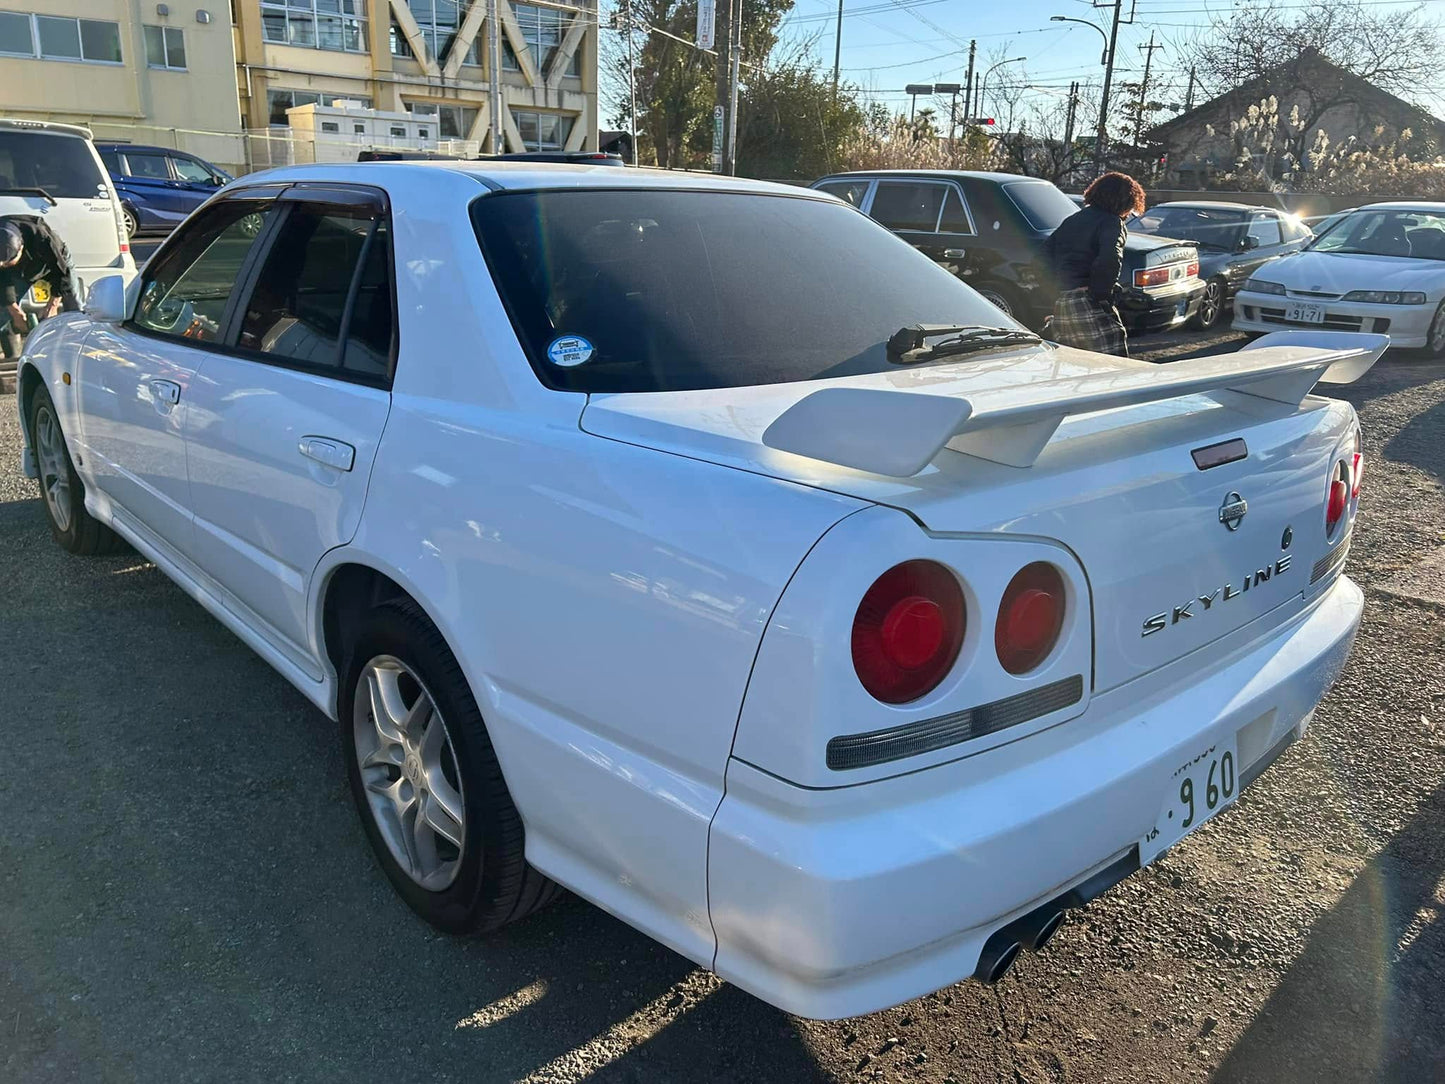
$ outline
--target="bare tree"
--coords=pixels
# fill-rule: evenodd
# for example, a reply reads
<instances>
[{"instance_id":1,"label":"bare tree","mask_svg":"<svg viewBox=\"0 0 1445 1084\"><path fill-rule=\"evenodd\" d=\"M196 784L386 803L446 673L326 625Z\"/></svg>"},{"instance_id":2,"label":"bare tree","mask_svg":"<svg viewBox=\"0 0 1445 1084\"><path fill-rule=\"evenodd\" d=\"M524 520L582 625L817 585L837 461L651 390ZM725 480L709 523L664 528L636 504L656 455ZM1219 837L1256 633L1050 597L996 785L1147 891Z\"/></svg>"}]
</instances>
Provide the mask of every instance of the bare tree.
<instances>
[{"instance_id":1,"label":"bare tree","mask_svg":"<svg viewBox=\"0 0 1445 1084\"><path fill-rule=\"evenodd\" d=\"M1070 96L1067 88L1041 87L1031 84L1024 68L1012 68L1008 77L991 82L987 88L986 110L991 109L996 122L993 135L997 155L1005 169L1062 183L1071 180L1089 161L1098 105L1097 88L1082 84L1072 107L1074 114L1072 134L1069 130Z\"/></svg>"}]
</instances>

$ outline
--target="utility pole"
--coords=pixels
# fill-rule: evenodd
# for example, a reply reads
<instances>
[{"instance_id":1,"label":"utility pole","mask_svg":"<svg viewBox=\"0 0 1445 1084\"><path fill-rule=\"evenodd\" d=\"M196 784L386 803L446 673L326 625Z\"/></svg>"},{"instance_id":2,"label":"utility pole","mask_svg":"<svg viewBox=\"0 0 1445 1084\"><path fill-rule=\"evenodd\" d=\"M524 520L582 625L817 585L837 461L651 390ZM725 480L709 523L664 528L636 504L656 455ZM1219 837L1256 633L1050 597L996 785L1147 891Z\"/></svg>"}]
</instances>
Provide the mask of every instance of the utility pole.
<instances>
[{"instance_id":1,"label":"utility pole","mask_svg":"<svg viewBox=\"0 0 1445 1084\"><path fill-rule=\"evenodd\" d=\"M1094 4L1097 6L1111 6L1113 10L1098 123L1096 132L1094 162L1095 170L1100 173L1105 169L1108 112L1113 73L1115 62L1118 31L1122 21L1126 25L1133 23L1133 8L1129 21L1121 20L1123 0L1114 0L1111 5Z\"/></svg>"},{"instance_id":2,"label":"utility pole","mask_svg":"<svg viewBox=\"0 0 1445 1084\"><path fill-rule=\"evenodd\" d=\"M736 175L737 112L739 93L740 67L740 56L742 48L742 31L743 9L742 0L735 0L736 8L733 23L733 42L730 59L731 63L729 96L727 158L729 175Z\"/></svg>"},{"instance_id":3,"label":"utility pole","mask_svg":"<svg viewBox=\"0 0 1445 1084\"><path fill-rule=\"evenodd\" d=\"M1062 166L1064 166L1066 180L1073 172L1073 146L1076 116L1079 103L1079 82L1071 82L1069 93L1064 141Z\"/></svg>"},{"instance_id":4,"label":"utility pole","mask_svg":"<svg viewBox=\"0 0 1445 1084\"><path fill-rule=\"evenodd\" d=\"M736 10L742 0L718 0L717 9L720 24L715 35L716 49L714 132L714 143L713 154L716 172L730 173L727 144L727 120L730 103L732 38Z\"/></svg>"},{"instance_id":5,"label":"utility pole","mask_svg":"<svg viewBox=\"0 0 1445 1084\"><path fill-rule=\"evenodd\" d=\"M503 116L501 69L501 52L498 7L498 0L488 0L487 13L487 26L489 105L491 132L491 150L494 155L507 151Z\"/></svg>"},{"instance_id":6,"label":"utility pole","mask_svg":"<svg viewBox=\"0 0 1445 1084\"><path fill-rule=\"evenodd\" d=\"M616 15L619 29L626 35L628 55L629 128L630 146L630 165L637 167L637 112L635 74L635 50L632 0L619 0L619 5Z\"/></svg>"},{"instance_id":7,"label":"utility pole","mask_svg":"<svg viewBox=\"0 0 1445 1084\"><path fill-rule=\"evenodd\" d=\"M1196 79L1196 68L1191 66L1189 74L1189 79L1184 109L1187 112L1192 110L1194 105L1194 94Z\"/></svg>"},{"instance_id":8,"label":"utility pole","mask_svg":"<svg viewBox=\"0 0 1445 1084\"><path fill-rule=\"evenodd\" d=\"M1140 50L1145 52L1146 58L1140 88L1139 97L1133 141L1137 148L1141 137L1144 115L1147 105L1147 94L1153 51L1164 48L1163 44L1155 44L1155 33L1151 30L1151 38L1147 44L1138 46Z\"/></svg>"},{"instance_id":9,"label":"utility pole","mask_svg":"<svg viewBox=\"0 0 1445 1084\"><path fill-rule=\"evenodd\" d=\"M964 97L964 114L962 120L966 139L968 128L972 114L972 99L974 79L976 48L977 44L976 40L970 40L969 55Z\"/></svg>"},{"instance_id":10,"label":"utility pole","mask_svg":"<svg viewBox=\"0 0 1445 1084\"><path fill-rule=\"evenodd\" d=\"M835 35L835 60L832 81L833 98L836 100L839 85L842 23L844 11L843 0L838 0L838 11Z\"/></svg>"}]
</instances>

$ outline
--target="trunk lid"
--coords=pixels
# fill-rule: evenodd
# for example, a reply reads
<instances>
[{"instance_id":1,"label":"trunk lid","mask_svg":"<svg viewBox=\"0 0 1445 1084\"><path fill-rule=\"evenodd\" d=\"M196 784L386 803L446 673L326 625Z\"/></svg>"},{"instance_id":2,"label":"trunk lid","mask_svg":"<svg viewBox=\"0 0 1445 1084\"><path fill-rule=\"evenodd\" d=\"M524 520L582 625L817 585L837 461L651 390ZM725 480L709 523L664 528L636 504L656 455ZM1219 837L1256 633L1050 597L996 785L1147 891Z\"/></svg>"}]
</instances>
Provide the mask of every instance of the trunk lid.
<instances>
[{"instance_id":1,"label":"trunk lid","mask_svg":"<svg viewBox=\"0 0 1445 1084\"><path fill-rule=\"evenodd\" d=\"M946 383L949 393L984 399L1000 390L1107 372L1132 375L1155 366L1076 351L1027 349L843 381L692 392L592 396L581 425L590 433L816 486L903 510L932 532L947 534L1012 534L1056 540L1076 553L1089 579L1095 636L1094 688L1100 692L1163 665L1283 607L1302 607L1315 561L1331 547L1323 525L1329 473L1350 434L1354 413L1347 404L1311 397L1299 406L1226 389L1066 417L1027 470L946 448L912 477L887 477L769 448L762 436L777 417L824 384L926 387ZM1191 452L1242 439L1246 455L1202 470Z\"/></svg>"}]
</instances>

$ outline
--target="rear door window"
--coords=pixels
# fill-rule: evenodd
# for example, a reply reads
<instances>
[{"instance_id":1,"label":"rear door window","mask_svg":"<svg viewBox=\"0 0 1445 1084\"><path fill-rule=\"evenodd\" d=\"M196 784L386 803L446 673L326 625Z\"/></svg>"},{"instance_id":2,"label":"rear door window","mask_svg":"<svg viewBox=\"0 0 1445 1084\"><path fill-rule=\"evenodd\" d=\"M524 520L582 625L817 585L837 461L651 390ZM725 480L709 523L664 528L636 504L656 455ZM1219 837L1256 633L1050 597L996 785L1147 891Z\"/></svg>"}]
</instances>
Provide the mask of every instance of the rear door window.
<instances>
[{"instance_id":1,"label":"rear door window","mask_svg":"<svg viewBox=\"0 0 1445 1084\"><path fill-rule=\"evenodd\" d=\"M55 132L0 130L0 194L26 188L41 188L54 199L80 198L89 199L104 198L104 181L88 141L78 136Z\"/></svg>"},{"instance_id":2,"label":"rear door window","mask_svg":"<svg viewBox=\"0 0 1445 1084\"><path fill-rule=\"evenodd\" d=\"M126 157L129 167L129 176L151 180L167 181L171 179L166 156L158 154L127 152Z\"/></svg>"},{"instance_id":3,"label":"rear door window","mask_svg":"<svg viewBox=\"0 0 1445 1084\"><path fill-rule=\"evenodd\" d=\"M944 199L949 187L939 182L919 182L879 181L870 211L873 218L893 230L920 232L936 232Z\"/></svg>"},{"instance_id":4,"label":"rear door window","mask_svg":"<svg viewBox=\"0 0 1445 1084\"><path fill-rule=\"evenodd\" d=\"M378 219L377 211L365 205L353 207L319 203L293 203L280 226L244 306L237 346L302 366L332 370L341 368L340 345L353 283Z\"/></svg>"},{"instance_id":5,"label":"rear door window","mask_svg":"<svg viewBox=\"0 0 1445 1084\"><path fill-rule=\"evenodd\" d=\"M234 200L214 205L187 221L159 258L147 269L133 321L134 326L151 332L201 342L215 342L222 338L229 301L251 252L273 210L272 201Z\"/></svg>"}]
</instances>

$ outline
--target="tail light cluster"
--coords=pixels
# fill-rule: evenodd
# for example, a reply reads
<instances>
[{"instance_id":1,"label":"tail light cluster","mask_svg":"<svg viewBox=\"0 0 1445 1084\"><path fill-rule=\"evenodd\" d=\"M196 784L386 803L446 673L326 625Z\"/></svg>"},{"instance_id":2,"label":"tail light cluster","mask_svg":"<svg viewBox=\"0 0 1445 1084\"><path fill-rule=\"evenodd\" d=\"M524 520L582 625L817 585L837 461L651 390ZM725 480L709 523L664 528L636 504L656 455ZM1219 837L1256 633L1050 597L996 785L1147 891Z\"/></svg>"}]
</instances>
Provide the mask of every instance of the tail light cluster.
<instances>
[{"instance_id":1,"label":"tail light cluster","mask_svg":"<svg viewBox=\"0 0 1445 1084\"><path fill-rule=\"evenodd\" d=\"M936 688L953 668L962 646L967 625L966 603L957 579L945 566L925 559L899 563L879 577L865 594L854 616L851 641L854 668L865 690L881 703L900 704L915 700ZM1016 574L1004 592L995 622L994 644L1001 665L1010 674L1020 675L1035 669L1052 652L1062 630L1065 610L1065 589L1061 574L1050 564L1035 561Z\"/></svg>"},{"instance_id":2,"label":"tail light cluster","mask_svg":"<svg viewBox=\"0 0 1445 1084\"><path fill-rule=\"evenodd\" d=\"M1351 465L1351 499L1359 498L1363 472L1363 458L1361 437L1357 430L1355 437L1354 448Z\"/></svg>"},{"instance_id":3,"label":"tail light cluster","mask_svg":"<svg viewBox=\"0 0 1445 1084\"><path fill-rule=\"evenodd\" d=\"M1345 517L1351 495L1351 469L1343 459L1336 463L1331 475L1327 493L1325 525L1327 537L1333 537L1340 523Z\"/></svg>"}]
</instances>

